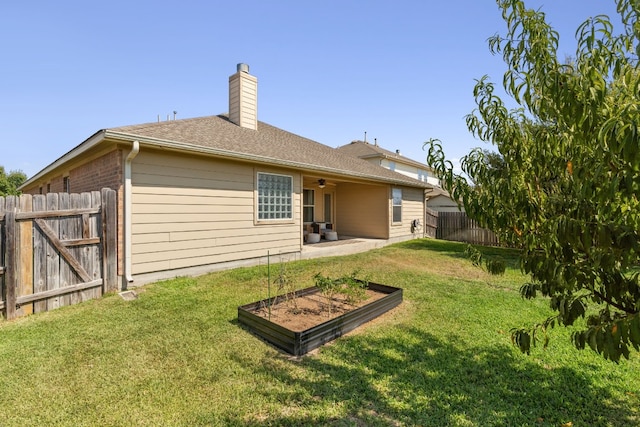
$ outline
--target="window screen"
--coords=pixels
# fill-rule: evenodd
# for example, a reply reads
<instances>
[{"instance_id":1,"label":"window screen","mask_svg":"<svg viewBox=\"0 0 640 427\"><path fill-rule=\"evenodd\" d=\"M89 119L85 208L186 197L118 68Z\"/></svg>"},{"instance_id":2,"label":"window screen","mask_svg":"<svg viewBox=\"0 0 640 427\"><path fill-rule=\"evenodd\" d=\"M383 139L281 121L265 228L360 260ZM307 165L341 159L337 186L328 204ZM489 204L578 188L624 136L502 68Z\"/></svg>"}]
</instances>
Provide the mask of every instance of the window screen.
<instances>
[{"instance_id":1,"label":"window screen","mask_svg":"<svg viewBox=\"0 0 640 427\"><path fill-rule=\"evenodd\" d=\"M397 188L392 188L392 192L393 220L392 218L393 222L402 222L402 189Z\"/></svg>"},{"instance_id":2,"label":"window screen","mask_svg":"<svg viewBox=\"0 0 640 427\"><path fill-rule=\"evenodd\" d=\"M314 201L315 199L314 190L309 190L305 189L303 192L303 222L307 223L309 222L313 222L315 217L315 205Z\"/></svg>"}]
</instances>

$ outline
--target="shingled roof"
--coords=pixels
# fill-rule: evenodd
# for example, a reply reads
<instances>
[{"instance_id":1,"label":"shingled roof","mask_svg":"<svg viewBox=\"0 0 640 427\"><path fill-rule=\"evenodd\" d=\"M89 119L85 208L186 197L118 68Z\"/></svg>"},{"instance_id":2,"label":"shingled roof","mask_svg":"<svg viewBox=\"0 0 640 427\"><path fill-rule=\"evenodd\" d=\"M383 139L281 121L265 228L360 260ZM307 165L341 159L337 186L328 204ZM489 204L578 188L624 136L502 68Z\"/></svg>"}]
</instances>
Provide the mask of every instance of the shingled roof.
<instances>
[{"instance_id":1,"label":"shingled roof","mask_svg":"<svg viewBox=\"0 0 640 427\"><path fill-rule=\"evenodd\" d=\"M407 157L405 157L398 153L387 150L375 144L371 144L367 142L359 140L355 140L348 144L338 147L337 150L345 154L364 159L373 158L382 158L407 164L416 167L431 170L431 169L426 163L422 163Z\"/></svg>"},{"instance_id":2,"label":"shingled roof","mask_svg":"<svg viewBox=\"0 0 640 427\"><path fill-rule=\"evenodd\" d=\"M104 130L105 137L134 140L139 140L141 144L154 145L194 152L295 168L311 171L324 172L346 177L355 177L430 189L431 185L375 165L353 156L346 156L334 148L283 130L263 122L258 122L258 131L238 126L230 121L226 114L196 118L158 122L113 128Z\"/></svg>"}]
</instances>

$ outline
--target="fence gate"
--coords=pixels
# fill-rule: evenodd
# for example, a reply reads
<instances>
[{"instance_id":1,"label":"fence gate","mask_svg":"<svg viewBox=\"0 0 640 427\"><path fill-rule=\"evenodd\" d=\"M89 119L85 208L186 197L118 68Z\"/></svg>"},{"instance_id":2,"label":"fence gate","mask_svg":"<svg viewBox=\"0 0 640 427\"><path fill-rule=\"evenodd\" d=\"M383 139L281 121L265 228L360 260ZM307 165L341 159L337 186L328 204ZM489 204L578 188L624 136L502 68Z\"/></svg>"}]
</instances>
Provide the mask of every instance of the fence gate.
<instances>
[{"instance_id":1,"label":"fence gate","mask_svg":"<svg viewBox=\"0 0 640 427\"><path fill-rule=\"evenodd\" d=\"M116 191L109 189L77 194L57 193L0 197L0 282L2 293L0 308L8 319L33 313L45 311L99 297L105 292L117 289L117 205Z\"/></svg>"},{"instance_id":2,"label":"fence gate","mask_svg":"<svg viewBox=\"0 0 640 427\"><path fill-rule=\"evenodd\" d=\"M430 208L425 208L425 237L436 238L437 229L438 225L438 220L439 212Z\"/></svg>"}]
</instances>

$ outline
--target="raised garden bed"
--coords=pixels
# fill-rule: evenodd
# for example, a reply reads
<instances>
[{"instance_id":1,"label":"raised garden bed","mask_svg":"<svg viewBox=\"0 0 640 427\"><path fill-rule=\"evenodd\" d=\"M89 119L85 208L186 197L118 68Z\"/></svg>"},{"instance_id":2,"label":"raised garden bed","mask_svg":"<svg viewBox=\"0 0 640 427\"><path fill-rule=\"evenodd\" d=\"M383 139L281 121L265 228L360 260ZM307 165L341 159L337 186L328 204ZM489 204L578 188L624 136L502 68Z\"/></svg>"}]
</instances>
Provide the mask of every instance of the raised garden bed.
<instances>
[{"instance_id":1,"label":"raised garden bed","mask_svg":"<svg viewBox=\"0 0 640 427\"><path fill-rule=\"evenodd\" d=\"M333 300L329 311L325 298L321 294L319 288L315 286L297 291L291 295L274 297L238 307L238 322L244 325L255 334L277 347L295 356L300 356L335 339L397 306L402 302L402 289L385 285L369 282L367 286L367 298L352 306L341 301ZM300 323L291 318L299 315L299 320L312 321L311 325L306 326L301 330L296 330L295 323ZM319 313L309 307L315 303L319 306L325 305L323 312ZM295 310L290 306L293 298L297 299Z\"/></svg>"}]
</instances>

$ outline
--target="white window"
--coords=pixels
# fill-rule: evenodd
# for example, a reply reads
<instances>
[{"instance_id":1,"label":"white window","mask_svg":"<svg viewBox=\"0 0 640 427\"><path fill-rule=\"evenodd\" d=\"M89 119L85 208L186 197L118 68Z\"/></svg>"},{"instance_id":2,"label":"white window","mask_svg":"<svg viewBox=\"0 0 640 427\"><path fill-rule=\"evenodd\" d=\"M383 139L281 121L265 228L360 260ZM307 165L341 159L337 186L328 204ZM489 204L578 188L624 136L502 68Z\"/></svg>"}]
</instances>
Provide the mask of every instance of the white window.
<instances>
[{"instance_id":1,"label":"white window","mask_svg":"<svg viewBox=\"0 0 640 427\"><path fill-rule=\"evenodd\" d=\"M291 176L266 173L258 173L257 198L258 213L257 214L258 220L288 220L293 219L293 177Z\"/></svg>"},{"instance_id":2,"label":"white window","mask_svg":"<svg viewBox=\"0 0 640 427\"><path fill-rule=\"evenodd\" d=\"M308 223L313 222L315 218L315 194L314 190L306 189L303 192L303 222Z\"/></svg>"},{"instance_id":3,"label":"white window","mask_svg":"<svg viewBox=\"0 0 640 427\"><path fill-rule=\"evenodd\" d=\"M395 223L402 221L402 189L398 188L392 188L392 207L393 211L392 216L392 221Z\"/></svg>"},{"instance_id":4,"label":"white window","mask_svg":"<svg viewBox=\"0 0 640 427\"><path fill-rule=\"evenodd\" d=\"M63 192L70 193L70 181L69 176L65 176L64 178L63 176Z\"/></svg>"},{"instance_id":5,"label":"white window","mask_svg":"<svg viewBox=\"0 0 640 427\"><path fill-rule=\"evenodd\" d=\"M394 161L390 161L389 164L389 168L391 171L395 171L396 167L396 163Z\"/></svg>"}]
</instances>

